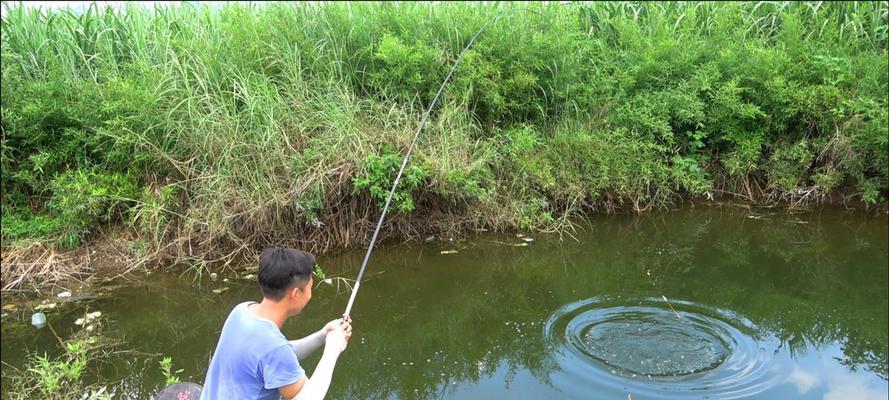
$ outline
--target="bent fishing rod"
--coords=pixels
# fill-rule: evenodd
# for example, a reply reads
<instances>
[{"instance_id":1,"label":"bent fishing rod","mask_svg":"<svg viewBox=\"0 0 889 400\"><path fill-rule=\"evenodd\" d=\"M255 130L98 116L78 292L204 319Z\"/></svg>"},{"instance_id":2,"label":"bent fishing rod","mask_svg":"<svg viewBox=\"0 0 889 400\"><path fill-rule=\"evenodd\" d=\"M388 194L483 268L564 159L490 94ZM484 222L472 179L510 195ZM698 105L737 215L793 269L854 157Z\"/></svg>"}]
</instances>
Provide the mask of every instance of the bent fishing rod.
<instances>
[{"instance_id":1,"label":"bent fishing rod","mask_svg":"<svg viewBox=\"0 0 889 400\"><path fill-rule=\"evenodd\" d=\"M521 11L537 12L527 9L513 9L504 11L488 20L471 39L461 52L442 83L436 95L427 109L424 114L420 124L408 148L405 156L391 188L373 234L354 285L343 316L346 319L348 319L362 279L382 226L388 211L395 192L397 188L414 149L426 124L430 114L443 92L454 72L461 62L463 58L474 42L487 27L497 20L510 12Z\"/></svg>"}]
</instances>

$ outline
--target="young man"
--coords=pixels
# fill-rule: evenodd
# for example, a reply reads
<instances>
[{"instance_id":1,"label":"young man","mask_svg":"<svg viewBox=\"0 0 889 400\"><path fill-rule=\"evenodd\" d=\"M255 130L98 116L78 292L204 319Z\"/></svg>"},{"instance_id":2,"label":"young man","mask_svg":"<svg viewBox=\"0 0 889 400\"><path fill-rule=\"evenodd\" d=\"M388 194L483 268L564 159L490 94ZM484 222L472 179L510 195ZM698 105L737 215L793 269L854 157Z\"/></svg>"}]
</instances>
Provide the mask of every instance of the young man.
<instances>
[{"instance_id":1,"label":"young man","mask_svg":"<svg viewBox=\"0 0 889 400\"><path fill-rule=\"evenodd\" d=\"M289 342L280 330L288 318L301 312L311 298L315 260L310 253L292 249L275 248L263 251L259 260L258 278L263 297L261 303L245 302L237 305L227 318L211 362L201 394L201 400L240 400L292 398L303 400L322 399L327 392L335 364L340 353L345 350L352 331L349 318L331 321L319 331L302 339ZM297 361L306 357L322 345L326 347L311 379Z\"/></svg>"}]
</instances>

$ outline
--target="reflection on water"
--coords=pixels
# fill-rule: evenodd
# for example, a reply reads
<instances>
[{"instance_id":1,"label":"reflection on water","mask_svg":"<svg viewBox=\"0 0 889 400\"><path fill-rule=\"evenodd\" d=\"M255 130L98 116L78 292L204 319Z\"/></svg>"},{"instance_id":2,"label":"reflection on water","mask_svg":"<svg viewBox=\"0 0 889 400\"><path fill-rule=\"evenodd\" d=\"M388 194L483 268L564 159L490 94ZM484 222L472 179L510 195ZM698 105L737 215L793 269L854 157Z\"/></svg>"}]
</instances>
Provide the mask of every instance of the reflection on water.
<instances>
[{"instance_id":1,"label":"reflection on water","mask_svg":"<svg viewBox=\"0 0 889 400\"><path fill-rule=\"evenodd\" d=\"M886 398L889 347L889 282L886 215L872 216L827 210L801 215L755 212L733 207L710 207L634 216L598 216L573 240L537 234L526 248L512 245L521 241L513 235L481 235L466 241L383 246L375 252L354 309L355 334L335 373L330 398L628 398L760 398L805 399ZM105 334L121 338L125 352L100 369L104 379L119 383L124 398L144 398L164 382L156 363L162 355L172 356L185 380L201 381L225 317L234 304L259 297L255 284L237 279L199 282L176 274L156 274L84 303L50 312L47 317L60 334L66 334L86 307L108 314L112 326ZM3 319L2 361L21 366L26 349L51 352L55 340L47 330L35 332L27 326L25 311ZM284 333L293 338L314 331L341 312L349 294L321 284L305 312L285 325ZM358 251L318 257L329 275L355 277L363 252ZM659 301L665 294L684 318L679 320ZM211 291L224 286L230 288L218 295ZM318 358L305 363L310 371ZM459 250L457 254L440 254L444 250Z\"/></svg>"}]
</instances>

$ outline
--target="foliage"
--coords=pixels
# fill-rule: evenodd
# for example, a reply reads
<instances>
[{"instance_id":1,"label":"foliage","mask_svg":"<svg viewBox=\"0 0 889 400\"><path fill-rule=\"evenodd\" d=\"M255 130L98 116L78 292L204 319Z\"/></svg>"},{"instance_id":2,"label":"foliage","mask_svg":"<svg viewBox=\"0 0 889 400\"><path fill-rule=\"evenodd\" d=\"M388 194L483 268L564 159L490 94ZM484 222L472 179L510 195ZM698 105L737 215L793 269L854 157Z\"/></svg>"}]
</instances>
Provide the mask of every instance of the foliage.
<instances>
[{"instance_id":1,"label":"foliage","mask_svg":"<svg viewBox=\"0 0 889 400\"><path fill-rule=\"evenodd\" d=\"M113 394L107 391L107 387L85 384L82 379L87 375L89 362L94 356L98 341L96 337L88 337L69 340L62 344L65 353L56 358L51 358L45 354L41 355L34 354L23 372L11 373L8 377L10 381L9 391L4 393L14 399L25 398L31 398L38 393L45 399L65 399L78 398L86 400L104 400L111 399Z\"/></svg>"},{"instance_id":2,"label":"foliage","mask_svg":"<svg viewBox=\"0 0 889 400\"><path fill-rule=\"evenodd\" d=\"M479 37L448 84L393 200L400 217L414 216L414 228L433 230L442 227L547 228L577 211L624 208L640 211L713 192L742 193L747 201L795 200L796 193L836 194L870 204L884 203L889 192L889 65L886 2L844 3L607 2L567 4L466 4L372 3L179 5L115 9L96 3L80 13L63 10L42 11L7 2L2 28L0 103L3 243L34 238L74 247L105 223L125 223L156 248L175 238L197 239L207 252L289 240L314 250L360 243L370 228L360 222L378 213L418 123L452 63L475 32L491 18L508 10ZM375 204L358 201L367 193Z\"/></svg>"},{"instance_id":3,"label":"foliage","mask_svg":"<svg viewBox=\"0 0 889 400\"><path fill-rule=\"evenodd\" d=\"M384 207L392 186L404 160L402 156L395 152L388 146L384 146L380 155L371 154L364 162L364 173L355 177L353 181L355 191L367 189L373 198L377 201L380 208ZM405 169L398 187L392 196L392 200L395 210L406 212L412 211L415 207L411 193L421 185L428 174L425 169L414 164L408 164Z\"/></svg>"},{"instance_id":4,"label":"foliage","mask_svg":"<svg viewBox=\"0 0 889 400\"><path fill-rule=\"evenodd\" d=\"M172 368L172 357L165 357L159 362L159 366L163 375L165 379L165 385L170 386L180 382L180 378L176 375L185 370L182 369L177 370L171 372Z\"/></svg>"}]
</instances>

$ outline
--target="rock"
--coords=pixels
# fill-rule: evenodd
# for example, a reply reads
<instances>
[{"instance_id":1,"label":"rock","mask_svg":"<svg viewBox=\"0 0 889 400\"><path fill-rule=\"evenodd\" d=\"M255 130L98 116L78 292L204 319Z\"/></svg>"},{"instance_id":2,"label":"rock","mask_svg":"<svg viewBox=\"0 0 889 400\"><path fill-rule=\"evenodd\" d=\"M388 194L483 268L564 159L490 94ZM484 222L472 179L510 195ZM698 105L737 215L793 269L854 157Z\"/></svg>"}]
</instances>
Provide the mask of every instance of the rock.
<instances>
[{"instance_id":1,"label":"rock","mask_svg":"<svg viewBox=\"0 0 889 400\"><path fill-rule=\"evenodd\" d=\"M95 326L94 325L90 325L85 328L86 331L91 333L92 332L95 330Z\"/></svg>"},{"instance_id":2,"label":"rock","mask_svg":"<svg viewBox=\"0 0 889 400\"><path fill-rule=\"evenodd\" d=\"M57 294L58 299L59 298L65 298L73 296L71 295L73 294L69 291L64 291Z\"/></svg>"},{"instance_id":3,"label":"rock","mask_svg":"<svg viewBox=\"0 0 889 400\"><path fill-rule=\"evenodd\" d=\"M90 313L86 316L88 320L100 317L102 315L101 311L96 311L91 313Z\"/></svg>"},{"instance_id":4,"label":"rock","mask_svg":"<svg viewBox=\"0 0 889 400\"><path fill-rule=\"evenodd\" d=\"M217 281L218 275L218 274L214 272L210 274L210 278L215 281L216 279Z\"/></svg>"},{"instance_id":5,"label":"rock","mask_svg":"<svg viewBox=\"0 0 889 400\"><path fill-rule=\"evenodd\" d=\"M249 275L246 275L242 278L249 280L255 279L255 275L251 274L247 274Z\"/></svg>"},{"instance_id":6,"label":"rock","mask_svg":"<svg viewBox=\"0 0 889 400\"><path fill-rule=\"evenodd\" d=\"M78 326L79 326L83 325L85 321L84 318L79 318L73 323Z\"/></svg>"}]
</instances>

